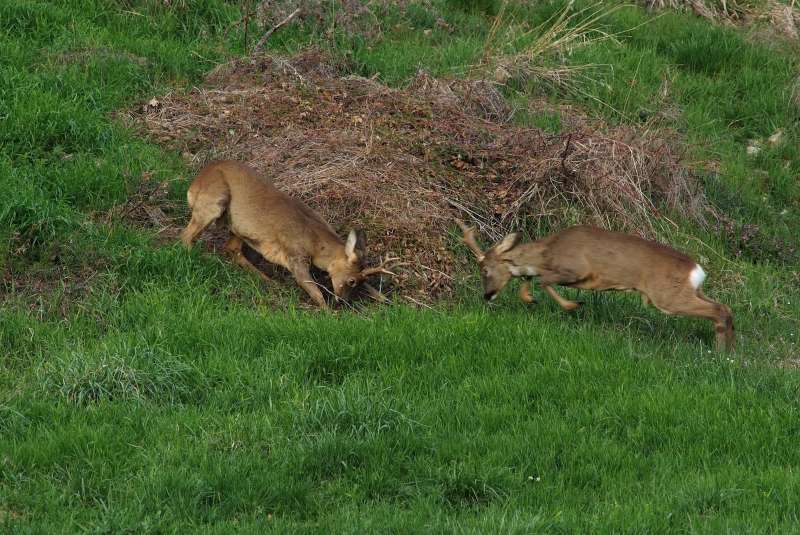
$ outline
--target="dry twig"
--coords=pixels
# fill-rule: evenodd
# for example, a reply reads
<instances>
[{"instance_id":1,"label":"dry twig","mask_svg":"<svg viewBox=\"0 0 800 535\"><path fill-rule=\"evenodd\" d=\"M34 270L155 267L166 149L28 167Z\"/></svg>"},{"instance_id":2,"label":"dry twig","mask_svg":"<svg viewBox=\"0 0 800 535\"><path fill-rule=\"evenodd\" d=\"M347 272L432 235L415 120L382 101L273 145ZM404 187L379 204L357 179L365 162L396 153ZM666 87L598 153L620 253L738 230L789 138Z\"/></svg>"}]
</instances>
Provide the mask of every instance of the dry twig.
<instances>
[{"instance_id":1,"label":"dry twig","mask_svg":"<svg viewBox=\"0 0 800 535\"><path fill-rule=\"evenodd\" d=\"M283 20L274 26L265 33L256 44L254 48L254 52L260 51L264 46L273 33L287 24L296 16L301 12L301 8L297 8L289 15Z\"/></svg>"}]
</instances>

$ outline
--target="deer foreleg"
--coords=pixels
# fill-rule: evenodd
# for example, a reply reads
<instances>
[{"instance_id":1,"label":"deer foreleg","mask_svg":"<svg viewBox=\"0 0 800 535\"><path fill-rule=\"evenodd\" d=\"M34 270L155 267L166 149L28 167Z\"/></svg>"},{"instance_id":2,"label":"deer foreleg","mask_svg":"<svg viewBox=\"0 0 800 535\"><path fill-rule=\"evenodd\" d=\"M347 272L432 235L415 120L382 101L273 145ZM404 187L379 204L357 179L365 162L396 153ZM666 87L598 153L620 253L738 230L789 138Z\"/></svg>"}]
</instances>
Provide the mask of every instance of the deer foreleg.
<instances>
[{"instance_id":1,"label":"deer foreleg","mask_svg":"<svg viewBox=\"0 0 800 535\"><path fill-rule=\"evenodd\" d=\"M316 283L311 276L309 268L306 263L299 261L291 262L289 268L299 286L305 290L312 299L320 308L324 309L328 308L322 293Z\"/></svg>"},{"instance_id":2,"label":"deer foreleg","mask_svg":"<svg viewBox=\"0 0 800 535\"><path fill-rule=\"evenodd\" d=\"M561 306L564 310L573 310L579 307L579 303L571 301L562 297L549 285L542 283L542 287L545 292Z\"/></svg>"},{"instance_id":3,"label":"deer foreleg","mask_svg":"<svg viewBox=\"0 0 800 535\"><path fill-rule=\"evenodd\" d=\"M524 302L528 304L532 304L536 301L530 291L530 284L531 282L529 278L526 278L521 281L519 292L520 299Z\"/></svg>"},{"instance_id":4,"label":"deer foreleg","mask_svg":"<svg viewBox=\"0 0 800 535\"><path fill-rule=\"evenodd\" d=\"M368 295L374 299L379 302L384 303L388 302L388 298L384 294L374 287L364 281L363 286L367 291Z\"/></svg>"},{"instance_id":5,"label":"deer foreleg","mask_svg":"<svg viewBox=\"0 0 800 535\"><path fill-rule=\"evenodd\" d=\"M237 235L232 235L224 245L224 249L228 252L235 263L257 275L266 282L270 281L269 277L248 260L242 251L243 241Z\"/></svg>"}]
</instances>

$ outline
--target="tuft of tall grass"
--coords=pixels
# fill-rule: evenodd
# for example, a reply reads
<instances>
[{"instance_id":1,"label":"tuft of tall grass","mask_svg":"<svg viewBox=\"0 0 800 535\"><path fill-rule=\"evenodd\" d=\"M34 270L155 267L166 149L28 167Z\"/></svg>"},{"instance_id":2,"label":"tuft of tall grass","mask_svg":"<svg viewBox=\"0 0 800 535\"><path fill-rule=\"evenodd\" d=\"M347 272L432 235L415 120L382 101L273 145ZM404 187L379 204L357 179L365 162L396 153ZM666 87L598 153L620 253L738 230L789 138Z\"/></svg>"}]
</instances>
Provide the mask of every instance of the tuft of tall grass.
<instances>
[{"instance_id":1,"label":"tuft of tall grass","mask_svg":"<svg viewBox=\"0 0 800 535\"><path fill-rule=\"evenodd\" d=\"M503 83L509 80L542 82L560 90L576 93L584 93L583 82L597 80L598 71L608 65L596 64L578 64L567 60L575 50L607 42L618 44L617 36L602 29L599 23L619 8L614 6L608 7L597 4L576 9L571 1L540 25L530 29L516 22L508 6L508 1L504 1L493 20L483 47L482 68L488 67L497 81Z\"/></svg>"},{"instance_id":2,"label":"tuft of tall grass","mask_svg":"<svg viewBox=\"0 0 800 535\"><path fill-rule=\"evenodd\" d=\"M81 406L107 402L145 403L149 402L170 404L181 403L190 399L192 395L202 390L204 377L194 366L157 348L123 343L117 347L104 345L92 350L73 350L62 356L44 362L39 372L42 388L48 393L56 393L66 400Z\"/></svg>"}]
</instances>

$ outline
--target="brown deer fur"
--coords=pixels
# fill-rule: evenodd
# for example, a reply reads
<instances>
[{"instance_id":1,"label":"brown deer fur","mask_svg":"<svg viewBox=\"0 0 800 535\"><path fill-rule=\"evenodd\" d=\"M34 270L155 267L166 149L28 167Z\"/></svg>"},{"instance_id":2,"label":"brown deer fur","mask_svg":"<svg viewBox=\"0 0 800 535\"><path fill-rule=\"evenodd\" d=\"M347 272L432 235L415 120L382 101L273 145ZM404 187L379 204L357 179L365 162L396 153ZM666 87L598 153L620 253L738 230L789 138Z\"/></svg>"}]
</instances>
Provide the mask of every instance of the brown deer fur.
<instances>
[{"instance_id":1,"label":"brown deer fur","mask_svg":"<svg viewBox=\"0 0 800 535\"><path fill-rule=\"evenodd\" d=\"M310 275L310 264L329 273L336 299L346 299L353 288L362 282L373 297L380 300L385 299L378 291L364 281L368 276L378 272L391 273L381 267L364 270L361 265L364 254L364 236L352 230L346 242L342 241L329 225L315 212L300 201L283 193L248 166L234 161L216 161L206 166L193 181L187 192L188 204L192 211L191 220L181 234L181 240L188 247L206 227L227 213L229 226L232 236L224 246L237 263L268 280L262 272L247 260L242 251L245 242L268 261L284 267L290 271L300 286L308 293L318 306L325 308L326 303L321 291Z\"/></svg>"},{"instance_id":2,"label":"brown deer fur","mask_svg":"<svg viewBox=\"0 0 800 535\"><path fill-rule=\"evenodd\" d=\"M715 323L717 349L733 349L735 341L732 313L727 306L708 299L700 289L705 276L701 267L688 256L664 245L637 237L588 226L574 226L536 241L520 244L518 234L510 234L484 253L477 244L473 229L457 221L464 234L464 240L475 255L480 266L485 299L493 299L512 277L523 277L519 296L526 302L533 302L530 292L530 278L538 275L542 289L566 310L573 310L579 305L560 296L551 286L558 285L590 290L634 290L641 293L645 303L651 303L664 313L703 317Z\"/></svg>"}]
</instances>

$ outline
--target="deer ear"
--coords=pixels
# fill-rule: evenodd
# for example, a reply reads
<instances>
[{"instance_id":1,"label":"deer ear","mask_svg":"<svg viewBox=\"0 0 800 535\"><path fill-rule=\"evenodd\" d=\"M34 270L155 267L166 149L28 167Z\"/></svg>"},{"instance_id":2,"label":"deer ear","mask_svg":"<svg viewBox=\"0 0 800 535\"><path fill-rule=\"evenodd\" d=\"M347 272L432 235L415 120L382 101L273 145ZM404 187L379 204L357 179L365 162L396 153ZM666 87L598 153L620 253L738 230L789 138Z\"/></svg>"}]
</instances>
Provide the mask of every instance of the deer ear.
<instances>
[{"instance_id":1,"label":"deer ear","mask_svg":"<svg viewBox=\"0 0 800 535\"><path fill-rule=\"evenodd\" d=\"M355 250L358 255L362 258L366 255L366 236L364 230L358 229L360 230L356 230L356 243Z\"/></svg>"},{"instance_id":2,"label":"deer ear","mask_svg":"<svg viewBox=\"0 0 800 535\"><path fill-rule=\"evenodd\" d=\"M504 238L500 243L496 245L495 250L498 254L503 254L509 251L515 247L519 242L521 237L519 233L511 233Z\"/></svg>"},{"instance_id":3,"label":"deer ear","mask_svg":"<svg viewBox=\"0 0 800 535\"><path fill-rule=\"evenodd\" d=\"M347 240L345 244L345 253L349 262L356 263L360 261L360 256L358 248L358 243L359 241L357 232L355 230L351 230L348 236Z\"/></svg>"}]
</instances>

